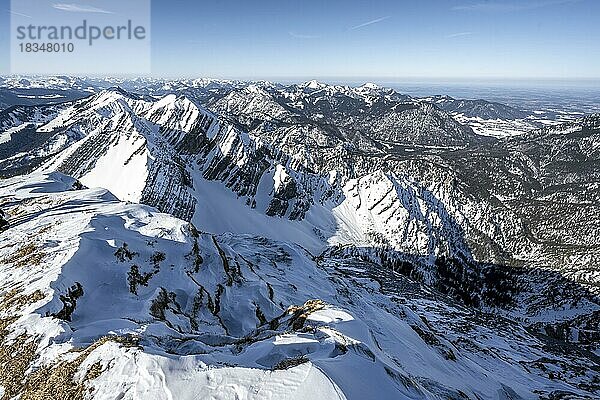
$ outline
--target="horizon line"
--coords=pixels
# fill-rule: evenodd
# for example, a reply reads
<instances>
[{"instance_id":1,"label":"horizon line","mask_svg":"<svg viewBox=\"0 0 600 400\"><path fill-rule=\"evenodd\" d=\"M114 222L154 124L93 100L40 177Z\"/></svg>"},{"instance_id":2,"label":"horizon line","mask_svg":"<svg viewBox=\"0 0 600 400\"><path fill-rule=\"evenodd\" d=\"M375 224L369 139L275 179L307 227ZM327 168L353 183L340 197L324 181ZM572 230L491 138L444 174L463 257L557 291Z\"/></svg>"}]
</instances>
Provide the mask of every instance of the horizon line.
<instances>
[{"instance_id":1,"label":"horizon line","mask_svg":"<svg viewBox=\"0 0 600 400\"><path fill-rule=\"evenodd\" d=\"M267 76L226 76L194 74L171 75L165 74L124 74L116 73L112 74L66 73L0 73L0 78L15 77L56 77L60 76L82 78L116 78L129 79L142 78L176 80L193 79L207 79L241 81L263 81L296 80L308 81L313 80L330 80L343 81L362 80L394 83L392 82L421 81L427 82L440 81L461 81L496 82L503 81L510 82L521 81L544 82L569 82L600 81L600 77L571 77L551 76L547 77L531 76L437 76L380 76L358 75L289 75Z\"/></svg>"}]
</instances>

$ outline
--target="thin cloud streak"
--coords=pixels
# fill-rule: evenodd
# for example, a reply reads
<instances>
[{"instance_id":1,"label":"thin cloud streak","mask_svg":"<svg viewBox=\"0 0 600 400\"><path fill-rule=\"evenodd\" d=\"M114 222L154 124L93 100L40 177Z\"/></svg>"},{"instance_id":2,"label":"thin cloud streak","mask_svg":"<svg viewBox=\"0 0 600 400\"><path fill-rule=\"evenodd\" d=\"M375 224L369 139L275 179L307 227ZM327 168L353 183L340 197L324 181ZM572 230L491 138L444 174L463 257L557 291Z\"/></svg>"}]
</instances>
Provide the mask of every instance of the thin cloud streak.
<instances>
[{"instance_id":1,"label":"thin cloud streak","mask_svg":"<svg viewBox=\"0 0 600 400\"><path fill-rule=\"evenodd\" d=\"M494 12L506 12L521 11L537 9L555 5L559 5L575 3L582 0L537 0L539 1L527 2L522 1L518 3L514 2L509 3L499 2L492 2L478 3L454 6L451 10L460 11L471 11Z\"/></svg>"},{"instance_id":2,"label":"thin cloud streak","mask_svg":"<svg viewBox=\"0 0 600 400\"><path fill-rule=\"evenodd\" d=\"M33 18L32 16L24 14L10 10L7 10L10 14L23 17L29 18Z\"/></svg>"},{"instance_id":3,"label":"thin cloud streak","mask_svg":"<svg viewBox=\"0 0 600 400\"><path fill-rule=\"evenodd\" d=\"M55 3L52 7L56 9L69 12L88 13L96 13L109 14L113 14L113 12L109 11L99 8L87 5L82 4L78 4L70 3L72 4L62 3Z\"/></svg>"},{"instance_id":4,"label":"thin cloud streak","mask_svg":"<svg viewBox=\"0 0 600 400\"><path fill-rule=\"evenodd\" d=\"M392 17L390 16L383 16L385 17L378 18L361 24L351 27L350 30L353 30L357 29L371 25L379 23Z\"/></svg>"},{"instance_id":5,"label":"thin cloud streak","mask_svg":"<svg viewBox=\"0 0 600 400\"><path fill-rule=\"evenodd\" d=\"M453 38L460 37L469 36L473 34L472 32L460 32L456 33L450 34L445 37L449 38Z\"/></svg>"}]
</instances>

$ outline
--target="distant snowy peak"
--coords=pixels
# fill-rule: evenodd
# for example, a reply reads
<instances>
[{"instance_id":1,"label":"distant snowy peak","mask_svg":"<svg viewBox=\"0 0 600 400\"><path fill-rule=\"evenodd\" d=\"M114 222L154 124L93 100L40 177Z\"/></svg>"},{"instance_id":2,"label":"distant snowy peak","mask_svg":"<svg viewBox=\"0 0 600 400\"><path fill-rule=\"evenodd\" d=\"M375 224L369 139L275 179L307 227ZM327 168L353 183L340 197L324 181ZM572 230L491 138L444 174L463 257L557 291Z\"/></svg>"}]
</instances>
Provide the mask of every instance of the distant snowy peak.
<instances>
[{"instance_id":1,"label":"distant snowy peak","mask_svg":"<svg viewBox=\"0 0 600 400\"><path fill-rule=\"evenodd\" d=\"M233 90L223 97L211 105L211 109L217 113L225 117L233 117L239 121L243 126L248 127L255 123L255 119L268 120L290 116L291 112L287 110L264 88L257 85L250 85L242 89Z\"/></svg>"},{"instance_id":2,"label":"distant snowy peak","mask_svg":"<svg viewBox=\"0 0 600 400\"><path fill-rule=\"evenodd\" d=\"M381 87L376 84L371 82L368 82L360 86L360 88L372 90L370 89L380 89Z\"/></svg>"},{"instance_id":3,"label":"distant snowy peak","mask_svg":"<svg viewBox=\"0 0 600 400\"><path fill-rule=\"evenodd\" d=\"M208 78L200 78L198 79L194 79L189 82L193 87L201 87L206 88L226 86L234 86L236 83L236 81Z\"/></svg>"},{"instance_id":4,"label":"distant snowy peak","mask_svg":"<svg viewBox=\"0 0 600 400\"><path fill-rule=\"evenodd\" d=\"M370 104L374 101L367 97L382 97L398 95L393 89L379 86L374 83L369 82L359 86L337 85L332 85L320 82L316 80L313 80L292 86L275 88L282 93L293 93L297 88L298 95L319 96L346 96L351 98L367 100ZM401 95L405 100L411 97L405 95Z\"/></svg>"},{"instance_id":5,"label":"distant snowy peak","mask_svg":"<svg viewBox=\"0 0 600 400\"><path fill-rule=\"evenodd\" d=\"M259 137L269 136L278 141L290 142L284 137L310 126L322 130L328 141L344 140L346 134L364 145L375 140L393 140L397 144L443 145L462 146L477 142L481 139L468 128L460 125L441 109L433 107L387 88L381 88L373 84L368 84L358 87L327 85L315 82L285 87L265 87L252 84L242 89L232 90L209 104L209 108L222 117L234 121L243 129ZM307 90L309 86L315 88Z\"/></svg>"},{"instance_id":6,"label":"distant snowy peak","mask_svg":"<svg viewBox=\"0 0 600 400\"><path fill-rule=\"evenodd\" d=\"M305 88L315 90L319 90L328 87L328 85L324 83L322 83L316 80L311 80L298 85L301 88Z\"/></svg>"},{"instance_id":7,"label":"distant snowy peak","mask_svg":"<svg viewBox=\"0 0 600 400\"><path fill-rule=\"evenodd\" d=\"M167 95L155 102L143 104L141 108L138 108L138 113L149 121L159 126L161 134L166 137L173 144L178 144L182 142L188 134L201 134L212 138L218 128L218 121L216 116L198 105L195 102L184 96L171 95Z\"/></svg>"}]
</instances>

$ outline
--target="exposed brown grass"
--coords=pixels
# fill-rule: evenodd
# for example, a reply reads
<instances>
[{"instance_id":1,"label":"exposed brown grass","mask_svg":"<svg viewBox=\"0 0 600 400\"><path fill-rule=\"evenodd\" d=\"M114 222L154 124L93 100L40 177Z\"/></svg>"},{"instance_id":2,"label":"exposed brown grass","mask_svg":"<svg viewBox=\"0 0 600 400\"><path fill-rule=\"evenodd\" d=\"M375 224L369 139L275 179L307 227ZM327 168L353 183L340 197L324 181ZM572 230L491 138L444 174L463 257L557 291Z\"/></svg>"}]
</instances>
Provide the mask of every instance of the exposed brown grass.
<instances>
[{"instance_id":1,"label":"exposed brown grass","mask_svg":"<svg viewBox=\"0 0 600 400\"><path fill-rule=\"evenodd\" d=\"M2 260L2 263L7 264L11 264L16 267L20 268L28 266L35 266L39 265L45 256L45 253L33 243L28 243L20 248L10 256Z\"/></svg>"},{"instance_id":2,"label":"exposed brown grass","mask_svg":"<svg viewBox=\"0 0 600 400\"><path fill-rule=\"evenodd\" d=\"M78 371L85 360L93 350L110 341L112 341L130 347L138 344L129 338L112 336L101 338L89 346L79 351L80 355L71 361L62 361L53 366L45 366L31 373L27 378L20 397L21 400L69 399L84 399L86 393L93 393L93 388L88 382L99 377L104 370L101 364L97 362L88 367L82 380L75 380L75 375Z\"/></svg>"},{"instance_id":3,"label":"exposed brown grass","mask_svg":"<svg viewBox=\"0 0 600 400\"><path fill-rule=\"evenodd\" d=\"M4 389L4 395L0 400L7 400L12 398L18 394L21 387L22 387L25 374L30 364L35 358L35 352L37 348L37 343L29 338L24 334L18 336L9 343L5 343L7 337L10 332L7 330L8 326L17 320L16 316L9 317L0 319L0 384Z\"/></svg>"},{"instance_id":4,"label":"exposed brown grass","mask_svg":"<svg viewBox=\"0 0 600 400\"><path fill-rule=\"evenodd\" d=\"M38 235L41 234L45 233L51 230L51 229L53 225L52 224L48 224L41 228L40 229L37 233ZM58 221L57 222L58 224Z\"/></svg>"},{"instance_id":5,"label":"exposed brown grass","mask_svg":"<svg viewBox=\"0 0 600 400\"><path fill-rule=\"evenodd\" d=\"M323 309L326 305L322 300L317 299L313 299L305 302L305 304L301 306L290 306L287 311L287 313L292 315L289 323L294 330L299 330L303 328L307 318L312 313L319 310Z\"/></svg>"},{"instance_id":6,"label":"exposed brown grass","mask_svg":"<svg viewBox=\"0 0 600 400\"><path fill-rule=\"evenodd\" d=\"M89 382L99 377L104 370L101 364L97 362L89 366L85 372L83 379L76 379L75 376L88 356L97 348L110 341L118 343L126 347L138 346L137 340L130 337L109 336L100 338L88 347L74 350L80 354L72 361L60 361L52 365L43 366L27 375L25 373L35 358L38 344L35 338L24 335L19 336L10 343L3 343L0 349L0 384L6 390L1 400L7 400L18 395L20 400L73 399L84 399L86 394L94 392ZM17 318L0 320L0 328L4 327L0 335L3 342L8 332L4 329Z\"/></svg>"},{"instance_id":7,"label":"exposed brown grass","mask_svg":"<svg viewBox=\"0 0 600 400\"><path fill-rule=\"evenodd\" d=\"M282 360L274 366L273 366L272 370L285 370L305 363L309 361L305 356L301 356L299 357L291 358Z\"/></svg>"},{"instance_id":8,"label":"exposed brown grass","mask_svg":"<svg viewBox=\"0 0 600 400\"><path fill-rule=\"evenodd\" d=\"M6 330L7 327L18 319L18 317L14 316L9 316L11 317L4 318L0 318L0 340L4 340L5 336L9 333Z\"/></svg>"},{"instance_id":9,"label":"exposed brown grass","mask_svg":"<svg viewBox=\"0 0 600 400\"><path fill-rule=\"evenodd\" d=\"M14 288L7 292L0 301L0 311L5 311L12 310L14 311L19 310L44 298L44 294L39 289L29 294L20 294L23 288Z\"/></svg>"}]
</instances>

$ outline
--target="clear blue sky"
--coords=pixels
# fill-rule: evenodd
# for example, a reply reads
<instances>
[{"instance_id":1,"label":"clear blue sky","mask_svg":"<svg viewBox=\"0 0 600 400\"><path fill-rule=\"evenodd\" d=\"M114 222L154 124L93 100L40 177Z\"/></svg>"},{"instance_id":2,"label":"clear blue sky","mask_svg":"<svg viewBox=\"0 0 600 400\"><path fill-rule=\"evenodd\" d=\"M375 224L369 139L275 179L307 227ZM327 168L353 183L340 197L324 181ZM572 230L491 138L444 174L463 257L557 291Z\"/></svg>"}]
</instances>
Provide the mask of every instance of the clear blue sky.
<instances>
[{"instance_id":1,"label":"clear blue sky","mask_svg":"<svg viewBox=\"0 0 600 400\"><path fill-rule=\"evenodd\" d=\"M193 76L282 79L335 78L341 79L368 78L383 80L410 78L560 78L565 79L600 78L600 0L373 0L369 1L307 0L237 0L153 0L152 5L152 75L172 77ZM0 73L9 73L8 52L10 5L8 0L0 0L1 7L0 20ZM60 0L61 3L101 6L102 0Z\"/></svg>"}]
</instances>

